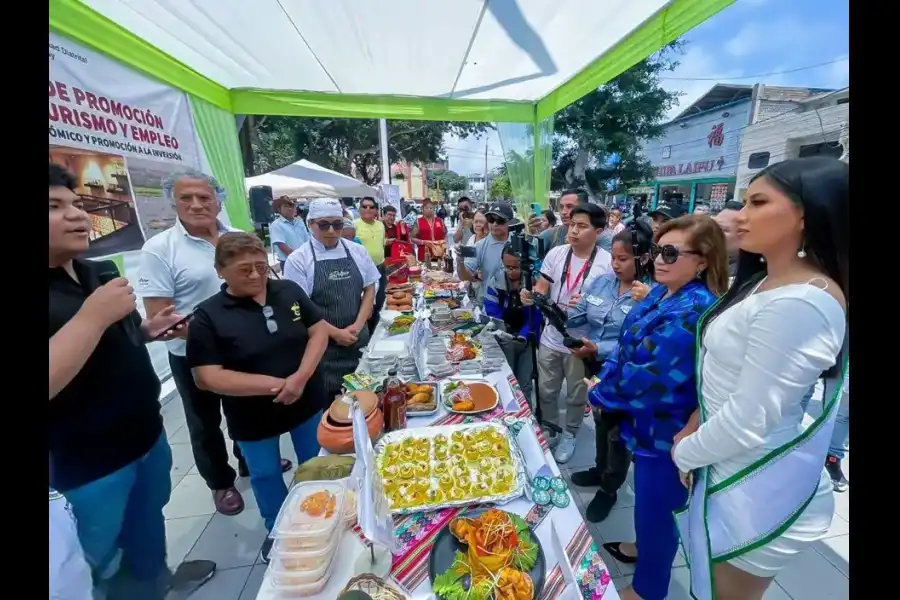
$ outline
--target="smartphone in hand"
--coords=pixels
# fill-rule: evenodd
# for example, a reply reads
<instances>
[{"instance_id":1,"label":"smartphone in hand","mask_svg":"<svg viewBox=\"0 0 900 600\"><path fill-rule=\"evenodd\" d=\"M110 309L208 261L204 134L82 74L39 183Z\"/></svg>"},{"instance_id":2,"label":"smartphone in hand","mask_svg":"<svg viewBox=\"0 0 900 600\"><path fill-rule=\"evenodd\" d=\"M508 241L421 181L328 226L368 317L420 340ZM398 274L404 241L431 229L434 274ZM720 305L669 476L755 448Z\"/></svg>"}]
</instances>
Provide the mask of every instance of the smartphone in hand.
<instances>
[{"instance_id":1,"label":"smartphone in hand","mask_svg":"<svg viewBox=\"0 0 900 600\"><path fill-rule=\"evenodd\" d=\"M151 342L162 340L170 336L189 322L193 318L193 314L189 314L171 325L160 333L150 339Z\"/></svg>"}]
</instances>

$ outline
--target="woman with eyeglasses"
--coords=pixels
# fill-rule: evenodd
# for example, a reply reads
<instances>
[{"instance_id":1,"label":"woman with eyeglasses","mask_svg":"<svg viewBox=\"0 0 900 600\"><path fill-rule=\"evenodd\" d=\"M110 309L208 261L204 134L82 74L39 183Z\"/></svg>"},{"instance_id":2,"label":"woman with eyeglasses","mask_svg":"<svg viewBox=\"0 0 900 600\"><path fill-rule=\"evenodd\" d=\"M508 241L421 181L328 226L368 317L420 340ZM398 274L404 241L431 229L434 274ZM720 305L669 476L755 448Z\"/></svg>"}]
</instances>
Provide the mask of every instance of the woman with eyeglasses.
<instances>
[{"instance_id":1,"label":"woman with eyeglasses","mask_svg":"<svg viewBox=\"0 0 900 600\"><path fill-rule=\"evenodd\" d=\"M250 472L250 483L267 530L271 529L287 493L282 474L279 438L284 433L290 434L299 465L319 453L316 432L327 397L323 392L317 368L328 344L329 328L322 311L297 284L291 281L270 279L266 249L256 235L231 231L220 236L215 252L215 267L224 284L218 293L200 304L193 314L187 341L186 358L199 388L220 395L230 436L240 447ZM261 558L267 562L272 540L267 539L261 550Z\"/></svg>"},{"instance_id":2,"label":"woman with eyeglasses","mask_svg":"<svg viewBox=\"0 0 900 600\"><path fill-rule=\"evenodd\" d=\"M360 351L371 339L367 322L372 314L380 275L370 255L362 245L343 239L341 233L345 227L342 207L336 199L317 199L311 203L308 215L308 223L312 239L292 253L285 264L284 277L297 283L322 310L325 321L333 327L330 331L330 342L322 360L323 387L329 401L341 392L343 377L355 371L360 359Z\"/></svg>"},{"instance_id":3,"label":"woman with eyeglasses","mask_svg":"<svg viewBox=\"0 0 900 600\"><path fill-rule=\"evenodd\" d=\"M587 288L575 307L569 309L567 325L572 328L589 327L588 335L582 338L583 347L572 349L572 354L584 360L589 374L594 375L601 371L603 363L615 353L624 322L638 301L633 296L634 285L653 281L653 264L651 258L652 232L648 224L638 222L633 228L619 233L612 240L612 272L597 279ZM572 481L579 486L599 488L586 509L586 520L596 523L606 519L617 500L617 492L625 482L631 461L631 455L621 438L619 423L622 413L618 411L595 410L596 466L573 474Z\"/></svg>"},{"instance_id":4,"label":"woman with eyeglasses","mask_svg":"<svg viewBox=\"0 0 900 600\"><path fill-rule=\"evenodd\" d=\"M632 544L616 542L604 544L604 548L620 562L636 564L631 588L619 591L622 600L663 600L667 597L673 561L677 552L679 538L673 513L686 503L688 494L670 454L674 437L687 423L698 405L695 373L696 329L701 316L727 288L727 253L724 234L711 217L694 215L675 219L662 224L656 234L656 243L651 247L657 284L644 300L633 307L626 318L615 350L608 357L589 396L591 404L605 411L620 413L621 436L634 456L635 528L636 542Z\"/></svg>"},{"instance_id":5,"label":"woman with eyeglasses","mask_svg":"<svg viewBox=\"0 0 900 600\"><path fill-rule=\"evenodd\" d=\"M761 600L777 575L803 552L828 533L834 513L833 484L825 466L836 424L841 420L842 389L849 369L847 335L849 297L849 225L850 166L834 158L812 157L777 162L754 176L744 196L745 204L734 218L740 247L735 280L725 298L700 322L700 410L675 439L672 455L687 484L694 480L689 508L677 517L692 568L692 591L697 599ZM825 378L823 409L811 424L804 424L804 397L820 376Z\"/></svg>"}]
</instances>

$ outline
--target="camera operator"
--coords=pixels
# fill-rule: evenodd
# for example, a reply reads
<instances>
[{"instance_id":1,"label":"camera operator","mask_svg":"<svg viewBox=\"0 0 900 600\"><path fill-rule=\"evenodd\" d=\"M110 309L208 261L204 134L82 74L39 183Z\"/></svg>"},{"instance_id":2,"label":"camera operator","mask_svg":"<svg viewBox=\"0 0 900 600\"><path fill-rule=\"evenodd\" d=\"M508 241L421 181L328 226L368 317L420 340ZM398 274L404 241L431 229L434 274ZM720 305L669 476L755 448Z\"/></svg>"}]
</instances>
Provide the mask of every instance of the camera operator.
<instances>
[{"instance_id":1,"label":"camera operator","mask_svg":"<svg viewBox=\"0 0 900 600\"><path fill-rule=\"evenodd\" d=\"M612 244L612 272L597 279L588 287L578 304L569 310L568 327L589 326L589 332L581 348L572 349L572 354L584 359L591 374L598 374L603 362L614 354L625 318L638 301L633 296L634 287L642 285L641 278L652 282L653 266L650 253L653 235L648 224L637 222L615 235ZM601 522L608 516L617 499L617 491L625 481L632 456L621 439L619 424L622 413L595 410L596 466L573 474L572 479L576 485L599 488L586 510L586 518L591 522Z\"/></svg>"},{"instance_id":2,"label":"camera operator","mask_svg":"<svg viewBox=\"0 0 900 600\"><path fill-rule=\"evenodd\" d=\"M502 257L504 248L509 241L509 228L520 223L515 217L511 205L507 203L494 203L485 214L491 234L475 244L474 249L474 257L467 258L459 265L459 276L465 281L477 281L486 282L503 269ZM478 290L476 296L473 300L477 306L483 305L485 288L483 284Z\"/></svg>"},{"instance_id":3,"label":"camera operator","mask_svg":"<svg viewBox=\"0 0 900 600\"><path fill-rule=\"evenodd\" d=\"M564 335L553 327L544 327L538 351L538 363L539 399L543 422L548 425L544 432L549 445L557 448L554 455L558 463L566 463L574 454L576 434L583 420L586 401L585 366L581 359L573 355L563 342ZM577 305L581 298L582 290L611 269L611 255L596 245L598 235L606 227L606 213L598 205L580 204L572 209L569 215L568 244L554 248L548 252L542 263L541 275L534 284L534 292L547 296L563 310ZM565 428L560 427L558 397L564 379L567 383ZM531 291L522 290L519 294L524 305L529 306L533 303Z\"/></svg>"},{"instance_id":4,"label":"camera operator","mask_svg":"<svg viewBox=\"0 0 900 600\"><path fill-rule=\"evenodd\" d=\"M523 286L521 264L511 244L507 244L503 249L502 262L503 268L488 281L484 299L484 313L488 316L504 321L507 333L522 339L505 340L501 339L499 343L524 395L532 407L533 368L532 345L540 328L542 318L539 310L535 306L525 307L520 299L520 292Z\"/></svg>"},{"instance_id":5,"label":"camera operator","mask_svg":"<svg viewBox=\"0 0 900 600\"><path fill-rule=\"evenodd\" d=\"M457 202L457 209L460 221L459 226L454 233L453 238L454 244L460 244L465 243L474 232L472 220L474 212L472 209L472 202L467 196L461 196Z\"/></svg>"}]
</instances>

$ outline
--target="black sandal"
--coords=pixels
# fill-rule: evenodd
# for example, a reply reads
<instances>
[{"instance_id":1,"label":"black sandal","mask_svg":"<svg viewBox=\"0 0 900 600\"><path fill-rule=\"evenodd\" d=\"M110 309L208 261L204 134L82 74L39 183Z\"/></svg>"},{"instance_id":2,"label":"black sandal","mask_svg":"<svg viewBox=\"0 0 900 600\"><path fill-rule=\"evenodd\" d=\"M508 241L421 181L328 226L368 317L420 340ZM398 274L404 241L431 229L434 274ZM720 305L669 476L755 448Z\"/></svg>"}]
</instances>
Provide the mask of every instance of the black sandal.
<instances>
[{"instance_id":1,"label":"black sandal","mask_svg":"<svg viewBox=\"0 0 900 600\"><path fill-rule=\"evenodd\" d=\"M625 564L636 564L638 557L626 555L620 551L621 542L610 542L602 545L605 550L619 562Z\"/></svg>"}]
</instances>

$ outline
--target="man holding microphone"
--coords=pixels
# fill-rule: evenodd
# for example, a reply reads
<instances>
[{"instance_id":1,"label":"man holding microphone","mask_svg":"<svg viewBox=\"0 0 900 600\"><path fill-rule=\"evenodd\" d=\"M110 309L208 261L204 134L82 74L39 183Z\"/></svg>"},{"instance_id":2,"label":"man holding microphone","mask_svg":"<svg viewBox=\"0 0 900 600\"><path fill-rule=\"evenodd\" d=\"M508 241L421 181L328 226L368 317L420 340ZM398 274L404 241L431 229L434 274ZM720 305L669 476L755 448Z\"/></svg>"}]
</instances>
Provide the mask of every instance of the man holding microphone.
<instances>
[{"instance_id":1,"label":"man holding microphone","mask_svg":"<svg viewBox=\"0 0 900 600\"><path fill-rule=\"evenodd\" d=\"M143 322L137 312L133 289L111 261L94 262L77 258L88 249L91 221L75 191L75 178L61 166L49 164L49 403L48 432L50 488L66 496L77 521L78 536L98 591L108 599L161 600L170 589L191 592L214 576L215 564L209 561L184 562L174 575L167 569L164 507L170 498L172 457L163 427L159 403L160 385L144 343L173 336L181 317L170 308Z\"/></svg>"}]
</instances>

